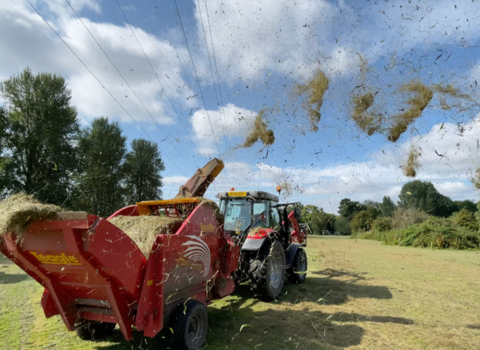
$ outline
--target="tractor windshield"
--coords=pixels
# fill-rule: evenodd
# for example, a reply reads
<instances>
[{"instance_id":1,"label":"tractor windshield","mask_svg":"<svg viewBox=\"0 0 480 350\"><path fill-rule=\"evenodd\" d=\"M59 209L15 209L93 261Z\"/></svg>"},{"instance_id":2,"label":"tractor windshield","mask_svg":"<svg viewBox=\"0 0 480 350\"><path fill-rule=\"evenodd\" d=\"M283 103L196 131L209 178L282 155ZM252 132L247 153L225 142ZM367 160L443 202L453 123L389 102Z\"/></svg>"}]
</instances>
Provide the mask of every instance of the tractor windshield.
<instances>
[{"instance_id":1,"label":"tractor windshield","mask_svg":"<svg viewBox=\"0 0 480 350\"><path fill-rule=\"evenodd\" d=\"M239 233L242 232L250 226L252 218L252 202L246 199L234 199L223 202L222 209L225 213L224 230L226 231L234 231Z\"/></svg>"}]
</instances>

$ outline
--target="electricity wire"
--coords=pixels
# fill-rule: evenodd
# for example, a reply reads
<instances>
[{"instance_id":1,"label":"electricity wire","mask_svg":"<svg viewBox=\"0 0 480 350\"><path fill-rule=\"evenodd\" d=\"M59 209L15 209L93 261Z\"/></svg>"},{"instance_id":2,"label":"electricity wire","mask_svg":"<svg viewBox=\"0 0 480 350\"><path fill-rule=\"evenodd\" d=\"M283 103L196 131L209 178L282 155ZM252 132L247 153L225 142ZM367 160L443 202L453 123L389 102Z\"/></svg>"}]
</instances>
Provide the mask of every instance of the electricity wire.
<instances>
[{"instance_id":1,"label":"electricity wire","mask_svg":"<svg viewBox=\"0 0 480 350\"><path fill-rule=\"evenodd\" d=\"M153 143L156 143L150 136L131 115L106 87L88 67L58 33L46 20L29 0L27 0L28 3L57 36L67 47L97 81L121 108ZM167 157L178 170L185 176L185 174L177 164L169 157L167 153L162 153Z\"/></svg>"}]
</instances>

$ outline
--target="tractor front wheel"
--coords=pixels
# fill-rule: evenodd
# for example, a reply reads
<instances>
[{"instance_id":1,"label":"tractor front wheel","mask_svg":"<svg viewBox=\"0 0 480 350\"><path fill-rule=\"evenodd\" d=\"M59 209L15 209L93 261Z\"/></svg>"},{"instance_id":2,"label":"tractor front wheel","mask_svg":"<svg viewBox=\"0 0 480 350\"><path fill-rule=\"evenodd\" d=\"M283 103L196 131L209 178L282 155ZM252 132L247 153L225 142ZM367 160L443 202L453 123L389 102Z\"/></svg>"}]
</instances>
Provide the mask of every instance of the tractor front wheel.
<instances>
[{"instance_id":1,"label":"tractor front wheel","mask_svg":"<svg viewBox=\"0 0 480 350\"><path fill-rule=\"evenodd\" d=\"M113 332L115 328L116 324L115 323L101 322L80 320L75 323L75 330L80 339L85 340L95 340L104 338L110 336Z\"/></svg>"},{"instance_id":2,"label":"tractor front wheel","mask_svg":"<svg viewBox=\"0 0 480 350\"><path fill-rule=\"evenodd\" d=\"M292 265L287 272L289 282L292 283L299 284L304 282L306 278L307 270L308 266L306 253L304 249L299 248L296 252Z\"/></svg>"},{"instance_id":3,"label":"tractor front wheel","mask_svg":"<svg viewBox=\"0 0 480 350\"><path fill-rule=\"evenodd\" d=\"M250 265L250 278L255 296L262 300L269 301L273 300L279 297L282 291L284 285L286 261L285 254L282 244L278 241L274 240L269 243L266 242L259 252L255 260Z\"/></svg>"}]
</instances>

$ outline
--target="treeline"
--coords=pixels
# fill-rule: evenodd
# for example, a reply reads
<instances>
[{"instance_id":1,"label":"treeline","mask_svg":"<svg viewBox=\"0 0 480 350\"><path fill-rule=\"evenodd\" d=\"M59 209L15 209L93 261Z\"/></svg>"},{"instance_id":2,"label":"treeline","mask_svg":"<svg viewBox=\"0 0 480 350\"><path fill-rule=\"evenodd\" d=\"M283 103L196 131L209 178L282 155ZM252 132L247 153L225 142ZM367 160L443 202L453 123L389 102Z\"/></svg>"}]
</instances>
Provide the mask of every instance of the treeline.
<instances>
[{"instance_id":1,"label":"treeline","mask_svg":"<svg viewBox=\"0 0 480 350\"><path fill-rule=\"evenodd\" d=\"M439 193L432 183L416 180L406 184L402 187L399 197L399 201L395 204L388 196L384 197L382 202L367 200L362 203L345 198L340 201L338 215L327 213L322 209L312 205L308 205L301 208L301 220L308 223L314 233L320 234L324 231L346 234L366 232L373 230L380 231L387 231L394 228L404 228L405 223L413 224L425 221L430 217L445 218L449 217L461 226L474 230L478 230L478 223L477 216L480 220L477 206L480 202L476 204L472 200L455 201Z\"/></svg>"},{"instance_id":2,"label":"treeline","mask_svg":"<svg viewBox=\"0 0 480 350\"><path fill-rule=\"evenodd\" d=\"M34 74L27 68L19 74L0 83L0 95L3 101L0 107L0 198L4 198L13 193L24 192L32 195L42 202L54 204L73 210L80 210L103 216L108 216L125 205L148 199L161 199L162 178L160 172L165 169L157 144L143 139L134 139L128 152L126 140L118 123L109 121L107 117L96 118L89 127L81 128L76 109L71 103L71 93L62 77L54 74L44 73Z\"/></svg>"}]
</instances>

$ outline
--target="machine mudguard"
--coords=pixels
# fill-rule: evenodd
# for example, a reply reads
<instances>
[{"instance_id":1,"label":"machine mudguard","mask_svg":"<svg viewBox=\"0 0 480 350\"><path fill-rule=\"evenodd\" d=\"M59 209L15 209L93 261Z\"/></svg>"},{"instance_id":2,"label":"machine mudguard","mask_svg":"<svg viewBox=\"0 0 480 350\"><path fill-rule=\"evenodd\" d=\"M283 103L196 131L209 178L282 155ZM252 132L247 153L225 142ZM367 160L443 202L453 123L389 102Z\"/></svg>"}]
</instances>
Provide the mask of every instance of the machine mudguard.
<instances>
[{"instance_id":1,"label":"machine mudguard","mask_svg":"<svg viewBox=\"0 0 480 350\"><path fill-rule=\"evenodd\" d=\"M268 237L257 239L247 238L241 248L241 251L256 251L260 250L267 238Z\"/></svg>"},{"instance_id":2,"label":"machine mudguard","mask_svg":"<svg viewBox=\"0 0 480 350\"><path fill-rule=\"evenodd\" d=\"M286 262L288 267L291 267L295 256L299 248L303 249L303 244L293 243L287 248L286 257Z\"/></svg>"}]
</instances>

